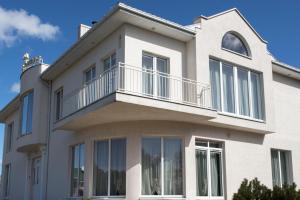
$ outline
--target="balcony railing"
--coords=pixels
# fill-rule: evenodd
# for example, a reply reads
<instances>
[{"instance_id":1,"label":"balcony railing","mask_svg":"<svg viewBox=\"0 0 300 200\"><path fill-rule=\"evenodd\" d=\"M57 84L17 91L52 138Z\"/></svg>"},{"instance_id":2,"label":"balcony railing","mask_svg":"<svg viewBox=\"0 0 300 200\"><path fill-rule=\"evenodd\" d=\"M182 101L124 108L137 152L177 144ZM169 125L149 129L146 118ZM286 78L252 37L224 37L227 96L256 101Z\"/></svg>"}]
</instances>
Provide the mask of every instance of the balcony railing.
<instances>
[{"instance_id":1,"label":"balcony railing","mask_svg":"<svg viewBox=\"0 0 300 200\"><path fill-rule=\"evenodd\" d=\"M115 92L119 92L144 97L192 106L203 108L211 108L211 100L210 86L206 84L203 84L193 80L177 77L167 74L132 66L122 63L118 63L118 65L102 73L99 77L83 87L72 92L66 96L63 101L63 117L67 116L101 99Z\"/></svg>"}]
</instances>

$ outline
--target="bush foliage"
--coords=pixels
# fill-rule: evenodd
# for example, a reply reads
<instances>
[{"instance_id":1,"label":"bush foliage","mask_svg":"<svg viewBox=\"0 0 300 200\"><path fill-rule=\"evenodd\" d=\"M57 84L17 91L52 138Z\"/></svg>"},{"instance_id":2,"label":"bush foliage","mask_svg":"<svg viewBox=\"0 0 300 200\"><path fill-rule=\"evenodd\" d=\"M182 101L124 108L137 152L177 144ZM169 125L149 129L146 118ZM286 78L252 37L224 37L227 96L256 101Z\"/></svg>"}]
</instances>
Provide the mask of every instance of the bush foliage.
<instances>
[{"instance_id":1,"label":"bush foliage","mask_svg":"<svg viewBox=\"0 0 300 200\"><path fill-rule=\"evenodd\" d=\"M242 182L239 189L238 188L238 192L234 194L233 199L234 200L300 200L300 190L297 191L296 186L296 184L289 185L285 185L281 187L276 186L272 189L267 188L267 187L259 182L257 178L253 180L249 181L246 179Z\"/></svg>"}]
</instances>

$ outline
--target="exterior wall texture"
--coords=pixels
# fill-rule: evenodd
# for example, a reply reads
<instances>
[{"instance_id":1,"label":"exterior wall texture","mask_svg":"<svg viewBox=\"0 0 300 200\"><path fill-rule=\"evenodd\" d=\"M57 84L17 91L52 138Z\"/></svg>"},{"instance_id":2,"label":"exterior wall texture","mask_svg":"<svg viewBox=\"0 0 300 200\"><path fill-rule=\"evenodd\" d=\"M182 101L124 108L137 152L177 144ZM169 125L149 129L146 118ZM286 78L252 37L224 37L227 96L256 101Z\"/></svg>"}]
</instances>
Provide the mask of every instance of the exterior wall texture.
<instances>
[{"instance_id":1,"label":"exterior wall texture","mask_svg":"<svg viewBox=\"0 0 300 200\"><path fill-rule=\"evenodd\" d=\"M39 78L47 66L34 67L23 74L21 80L21 97L29 90L34 90L33 130L31 135L19 137L21 105L5 121L6 126L14 121L13 143L12 150L8 153L4 152L3 166L10 163L12 168L10 200L33 199L31 188L31 166L34 158L41 157L42 167L42 185L40 191L40 199L56 200L70 197L71 180L71 147L81 143L85 143L84 186L84 197L93 197L93 183L94 141L115 138L126 138L126 200L152 199L141 195L142 164L141 159L141 140L145 137L175 137L181 139L183 147L183 195L180 199L192 200L199 199L196 195L196 169L195 140L200 139L218 141L223 144L223 173L224 199L230 200L244 178L251 179L256 177L265 185L272 188L271 149L279 149L292 151L293 179L296 184L300 185L300 147L299 120L296 116L300 113L300 81L272 72L272 59L267 50L267 46L248 25L235 10L214 18L202 19L200 27L196 29L196 36L186 43L130 24L123 24L106 38L74 63L70 63L71 67L47 84ZM55 91L63 87L65 97L83 86L84 71L90 67L95 65L97 77L103 72L103 59L115 52L117 60L136 67L142 67L142 56L144 52L169 58L170 75L187 78L210 85L209 64L209 59L214 58L263 73L263 84L266 120L262 122L225 115L214 110L216 118L206 119L198 123L192 123L167 120L160 120L126 121L101 124L73 131L69 130L61 130L54 126L55 100ZM251 58L246 57L229 52L221 48L222 38L227 31L237 31L247 42L251 51ZM167 109L171 110L179 107L176 103ZM125 119L129 113L122 113ZM162 199L175 199L169 196ZM149 103L146 107L152 107Z\"/></svg>"}]
</instances>

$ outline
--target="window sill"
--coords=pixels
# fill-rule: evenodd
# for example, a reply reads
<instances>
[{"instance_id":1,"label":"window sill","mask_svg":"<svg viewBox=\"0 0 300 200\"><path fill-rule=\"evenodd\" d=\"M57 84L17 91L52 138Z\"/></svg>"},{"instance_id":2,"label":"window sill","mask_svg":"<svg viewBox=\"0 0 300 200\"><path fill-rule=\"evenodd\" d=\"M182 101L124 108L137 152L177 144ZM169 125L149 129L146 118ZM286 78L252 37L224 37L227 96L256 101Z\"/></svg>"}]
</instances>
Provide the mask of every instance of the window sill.
<instances>
[{"instance_id":1,"label":"window sill","mask_svg":"<svg viewBox=\"0 0 300 200\"><path fill-rule=\"evenodd\" d=\"M218 110L218 114L221 115L235 118L240 119L252 121L254 122L265 123L265 121L263 120L258 119L250 117L245 116L232 113L225 112L219 111Z\"/></svg>"},{"instance_id":2,"label":"window sill","mask_svg":"<svg viewBox=\"0 0 300 200\"><path fill-rule=\"evenodd\" d=\"M241 56L250 60L252 60L252 58L250 57L236 52L225 48L221 48L222 50L227 51L231 53L235 54L239 56Z\"/></svg>"},{"instance_id":3,"label":"window sill","mask_svg":"<svg viewBox=\"0 0 300 200\"><path fill-rule=\"evenodd\" d=\"M186 198L182 196L162 196L156 195L158 196L143 196L138 199L141 200L151 200L155 199L160 200L185 200Z\"/></svg>"}]
</instances>

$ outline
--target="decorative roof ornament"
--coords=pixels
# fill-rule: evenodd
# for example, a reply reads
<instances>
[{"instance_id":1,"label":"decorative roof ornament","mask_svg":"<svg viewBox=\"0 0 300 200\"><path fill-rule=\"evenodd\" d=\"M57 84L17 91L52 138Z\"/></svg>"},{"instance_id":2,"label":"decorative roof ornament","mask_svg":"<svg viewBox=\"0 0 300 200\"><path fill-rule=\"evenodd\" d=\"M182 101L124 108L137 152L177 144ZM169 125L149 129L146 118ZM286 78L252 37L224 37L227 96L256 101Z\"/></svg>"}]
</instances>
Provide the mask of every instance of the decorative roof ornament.
<instances>
[{"instance_id":1,"label":"decorative roof ornament","mask_svg":"<svg viewBox=\"0 0 300 200\"><path fill-rule=\"evenodd\" d=\"M41 56L38 56L30 58L29 52L28 54L27 52L23 55L23 59L22 72L26 71L28 69L37 65L43 64L43 60Z\"/></svg>"}]
</instances>

